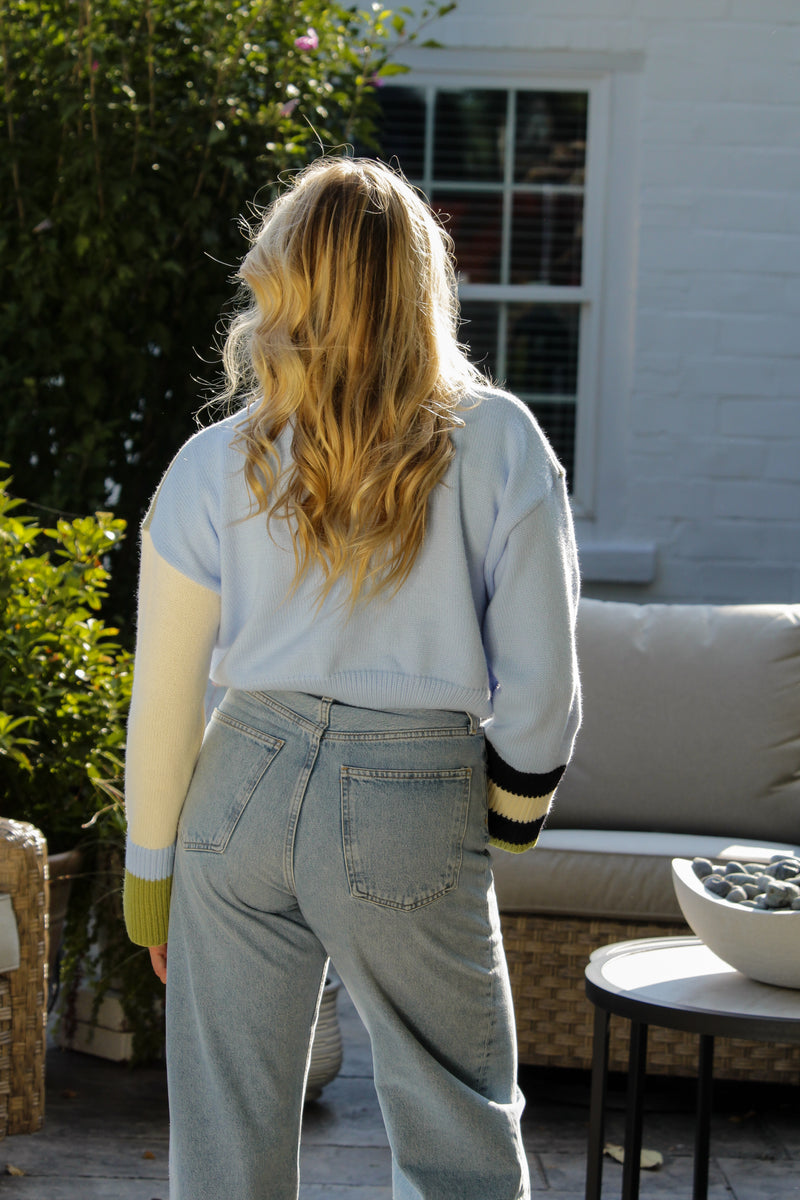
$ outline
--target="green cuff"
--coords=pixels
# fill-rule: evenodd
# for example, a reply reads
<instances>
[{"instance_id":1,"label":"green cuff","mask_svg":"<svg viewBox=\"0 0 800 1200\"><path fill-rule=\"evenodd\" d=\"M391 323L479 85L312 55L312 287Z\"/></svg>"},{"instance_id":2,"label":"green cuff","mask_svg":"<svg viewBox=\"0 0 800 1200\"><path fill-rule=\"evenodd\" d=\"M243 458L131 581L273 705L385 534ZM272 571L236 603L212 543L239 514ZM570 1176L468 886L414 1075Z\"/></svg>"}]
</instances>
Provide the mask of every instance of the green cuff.
<instances>
[{"instance_id":1,"label":"green cuff","mask_svg":"<svg viewBox=\"0 0 800 1200\"><path fill-rule=\"evenodd\" d=\"M536 839L530 842L523 844L513 843L491 835L489 839L489 844L493 847L512 853L519 854L523 853L535 847L536 843Z\"/></svg>"},{"instance_id":2,"label":"green cuff","mask_svg":"<svg viewBox=\"0 0 800 1200\"><path fill-rule=\"evenodd\" d=\"M158 946L167 943L172 876L156 881L144 880L126 871L125 875L123 901L125 922L130 940L136 944L144 946Z\"/></svg>"}]
</instances>

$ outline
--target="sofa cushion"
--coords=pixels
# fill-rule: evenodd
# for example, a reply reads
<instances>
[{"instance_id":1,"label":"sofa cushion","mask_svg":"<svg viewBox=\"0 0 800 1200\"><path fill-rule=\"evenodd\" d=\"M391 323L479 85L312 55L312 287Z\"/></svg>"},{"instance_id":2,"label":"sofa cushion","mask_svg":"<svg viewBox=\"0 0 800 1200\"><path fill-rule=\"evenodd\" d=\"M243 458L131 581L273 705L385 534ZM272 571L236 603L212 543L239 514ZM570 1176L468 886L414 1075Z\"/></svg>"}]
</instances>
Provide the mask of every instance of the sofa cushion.
<instances>
[{"instance_id":1,"label":"sofa cushion","mask_svg":"<svg viewBox=\"0 0 800 1200\"><path fill-rule=\"evenodd\" d=\"M0 973L5 973L18 968L20 964L20 946L18 928L11 895L4 893L0 895Z\"/></svg>"},{"instance_id":2,"label":"sofa cushion","mask_svg":"<svg viewBox=\"0 0 800 1200\"><path fill-rule=\"evenodd\" d=\"M557 793L549 828L602 829L706 834L739 839L795 841L800 826L800 605L723 606L619 603L584 599L579 606L578 640L584 704L584 724L578 736L574 758Z\"/></svg>"},{"instance_id":3,"label":"sofa cushion","mask_svg":"<svg viewBox=\"0 0 800 1200\"><path fill-rule=\"evenodd\" d=\"M646 921L683 922L683 917L672 886L671 860L675 857L704 857L727 861L768 862L772 853L800 854L800 845L746 842L740 839L697 835L603 830L558 830L545 828L535 850L523 855L512 855L499 850L491 852L500 911Z\"/></svg>"}]
</instances>

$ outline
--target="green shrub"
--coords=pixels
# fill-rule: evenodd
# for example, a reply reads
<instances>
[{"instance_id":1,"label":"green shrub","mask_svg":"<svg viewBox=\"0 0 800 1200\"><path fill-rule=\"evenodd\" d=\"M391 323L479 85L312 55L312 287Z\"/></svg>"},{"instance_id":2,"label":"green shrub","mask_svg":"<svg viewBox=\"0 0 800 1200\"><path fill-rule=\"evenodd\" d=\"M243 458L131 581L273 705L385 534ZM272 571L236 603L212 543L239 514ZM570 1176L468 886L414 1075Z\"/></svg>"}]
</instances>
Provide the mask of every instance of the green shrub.
<instances>
[{"instance_id":1,"label":"green shrub","mask_svg":"<svg viewBox=\"0 0 800 1200\"><path fill-rule=\"evenodd\" d=\"M106 624L101 614L110 576L107 558L124 536L125 522L108 513L55 522L55 528L42 528L20 500L11 498L8 479L0 484L0 602L3 612L0 642L0 809L5 817L32 822L46 835L50 854L80 845L83 866L73 882L64 932L60 982L61 1015L68 1033L78 989L84 982L93 989L95 1014L110 987L118 991L127 1022L134 1035L134 1061L156 1058L163 1046L163 988L152 971L146 950L130 945L125 929L121 905L125 836L122 788L125 729L132 681L132 656L115 642L118 630Z\"/></svg>"},{"instance_id":2,"label":"green shrub","mask_svg":"<svg viewBox=\"0 0 800 1200\"><path fill-rule=\"evenodd\" d=\"M0 403L4 457L13 464L19 490L55 508L84 512L110 507L136 527L167 461L194 429L193 415L206 397L209 367L220 312L231 298L231 273L246 247L236 222L255 197L260 205L272 199L282 173L300 167L321 153L369 143L374 128L376 80L402 69L389 59L451 5L423 7L418 20L375 4L359 8L327 0L71 0L17 0L0 5L0 67L3 113L0 128ZM128 543L120 550L112 584L116 612L126 613L135 582L136 548Z\"/></svg>"},{"instance_id":3,"label":"green shrub","mask_svg":"<svg viewBox=\"0 0 800 1200\"><path fill-rule=\"evenodd\" d=\"M100 613L109 578L107 556L124 535L125 522L108 513L57 522L54 528L43 529L24 509L23 502L10 498L7 480L0 485L0 603L4 612L0 636L0 788L3 816L32 822L44 832L51 854L91 839L86 830L101 811L119 806L118 789L123 773L123 746L132 675L131 655L115 642L118 631L107 626Z\"/></svg>"}]
</instances>

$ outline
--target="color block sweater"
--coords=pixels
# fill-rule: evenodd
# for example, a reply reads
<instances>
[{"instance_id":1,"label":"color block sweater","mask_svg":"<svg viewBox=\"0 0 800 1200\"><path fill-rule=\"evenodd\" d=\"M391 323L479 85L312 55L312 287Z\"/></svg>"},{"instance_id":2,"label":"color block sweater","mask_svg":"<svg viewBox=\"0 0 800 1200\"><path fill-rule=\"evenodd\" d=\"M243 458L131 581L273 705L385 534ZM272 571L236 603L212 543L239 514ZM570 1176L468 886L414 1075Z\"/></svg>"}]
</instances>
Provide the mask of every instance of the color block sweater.
<instances>
[{"instance_id":1,"label":"color block sweater","mask_svg":"<svg viewBox=\"0 0 800 1200\"><path fill-rule=\"evenodd\" d=\"M409 576L396 595L380 595L348 613L344 586L337 585L319 608L320 575L310 574L292 591L296 563L286 522L252 515L241 453L231 445L242 412L200 431L182 447L162 479L143 526L136 654L126 762L127 845L125 911L129 935L140 945L166 942L172 868L179 819L205 729L204 703L209 679L219 687L266 691L301 691L358 706L383 709L427 708L468 711L483 721L487 744L490 841L508 851L533 847L570 754L581 716L574 634L578 595L577 557L563 471L528 409L508 394L486 390L458 410L462 424L451 432L456 456L430 499L425 542ZM287 429L276 445L283 464L291 460L291 431Z\"/></svg>"}]
</instances>

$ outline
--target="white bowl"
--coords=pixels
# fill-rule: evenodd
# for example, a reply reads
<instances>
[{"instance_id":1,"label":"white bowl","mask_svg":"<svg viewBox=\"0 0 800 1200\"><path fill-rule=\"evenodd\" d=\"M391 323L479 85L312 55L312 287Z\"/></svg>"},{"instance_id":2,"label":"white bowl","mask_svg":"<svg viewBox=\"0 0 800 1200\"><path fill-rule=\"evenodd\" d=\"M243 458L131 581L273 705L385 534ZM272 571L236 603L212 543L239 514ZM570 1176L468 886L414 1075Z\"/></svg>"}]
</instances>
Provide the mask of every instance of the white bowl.
<instances>
[{"instance_id":1,"label":"white bowl","mask_svg":"<svg viewBox=\"0 0 800 1200\"><path fill-rule=\"evenodd\" d=\"M675 892L685 919L693 931L720 959L754 980L785 987L800 989L800 913L792 911L768 910L744 908L709 893L694 873L691 860L677 858L672 860L672 873Z\"/></svg>"}]
</instances>

